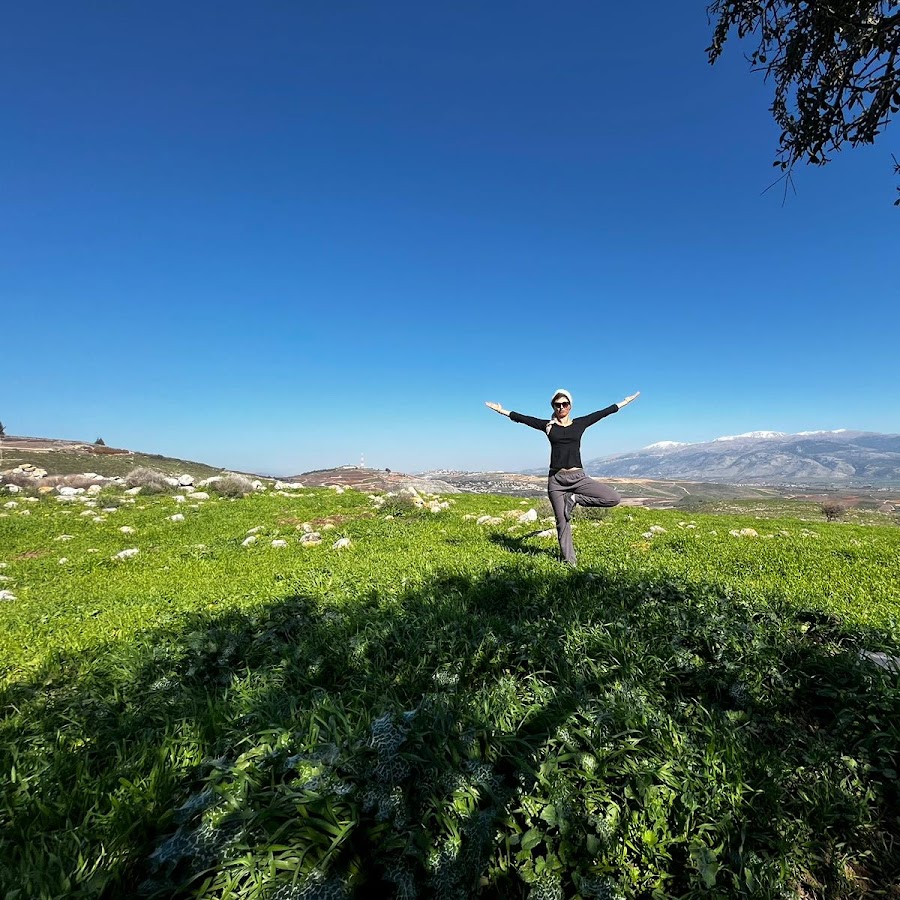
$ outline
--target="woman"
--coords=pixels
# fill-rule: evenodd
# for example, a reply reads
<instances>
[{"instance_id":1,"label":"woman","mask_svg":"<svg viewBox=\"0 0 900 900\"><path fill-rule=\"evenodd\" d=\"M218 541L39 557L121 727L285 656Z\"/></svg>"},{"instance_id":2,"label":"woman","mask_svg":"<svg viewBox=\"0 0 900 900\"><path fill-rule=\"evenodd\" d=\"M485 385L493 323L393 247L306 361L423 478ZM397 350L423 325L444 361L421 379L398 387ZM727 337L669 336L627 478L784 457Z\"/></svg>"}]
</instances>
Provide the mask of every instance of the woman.
<instances>
[{"instance_id":1,"label":"woman","mask_svg":"<svg viewBox=\"0 0 900 900\"><path fill-rule=\"evenodd\" d=\"M503 409L500 404L487 402L488 407L516 422L545 431L551 444L551 453L548 483L548 495L556 519L558 539L562 556L567 564L574 566L577 562L572 540L571 517L575 505L613 507L621 502L620 495L609 486L593 480L583 470L580 453L581 438L587 427L627 405L640 396L638 392L611 406L581 417L571 418L572 396L567 390L558 389L551 400L554 415L548 420L531 417Z\"/></svg>"}]
</instances>

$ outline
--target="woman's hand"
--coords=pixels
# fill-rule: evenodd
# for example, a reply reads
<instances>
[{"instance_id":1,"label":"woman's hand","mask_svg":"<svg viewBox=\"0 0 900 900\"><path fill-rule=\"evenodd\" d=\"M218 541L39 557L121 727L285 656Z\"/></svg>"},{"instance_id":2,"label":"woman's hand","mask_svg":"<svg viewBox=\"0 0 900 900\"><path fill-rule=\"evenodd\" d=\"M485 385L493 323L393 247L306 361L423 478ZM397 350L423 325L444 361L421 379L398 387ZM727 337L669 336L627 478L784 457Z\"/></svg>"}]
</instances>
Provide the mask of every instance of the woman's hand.
<instances>
[{"instance_id":1,"label":"woman's hand","mask_svg":"<svg viewBox=\"0 0 900 900\"><path fill-rule=\"evenodd\" d=\"M491 409L502 415L509 416L509 411L503 409L501 405L497 403L487 402L484 404Z\"/></svg>"},{"instance_id":2,"label":"woman's hand","mask_svg":"<svg viewBox=\"0 0 900 900\"><path fill-rule=\"evenodd\" d=\"M640 396L640 392L638 391L621 401L616 404L620 409L625 406L634 401L638 397Z\"/></svg>"}]
</instances>

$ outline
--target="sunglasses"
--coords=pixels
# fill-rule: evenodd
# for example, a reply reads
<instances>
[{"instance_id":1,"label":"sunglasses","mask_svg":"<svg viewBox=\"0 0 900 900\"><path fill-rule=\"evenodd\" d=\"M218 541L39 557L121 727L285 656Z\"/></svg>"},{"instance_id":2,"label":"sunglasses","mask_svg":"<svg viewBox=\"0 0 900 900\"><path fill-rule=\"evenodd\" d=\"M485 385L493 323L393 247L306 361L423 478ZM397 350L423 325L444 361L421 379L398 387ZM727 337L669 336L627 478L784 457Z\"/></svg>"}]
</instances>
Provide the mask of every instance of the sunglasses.
<instances>
[{"instance_id":1,"label":"sunglasses","mask_svg":"<svg viewBox=\"0 0 900 900\"><path fill-rule=\"evenodd\" d=\"M553 408L557 409L561 409L569 406L572 404L568 401L563 401L561 402L553 402L552 404Z\"/></svg>"}]
</instances>

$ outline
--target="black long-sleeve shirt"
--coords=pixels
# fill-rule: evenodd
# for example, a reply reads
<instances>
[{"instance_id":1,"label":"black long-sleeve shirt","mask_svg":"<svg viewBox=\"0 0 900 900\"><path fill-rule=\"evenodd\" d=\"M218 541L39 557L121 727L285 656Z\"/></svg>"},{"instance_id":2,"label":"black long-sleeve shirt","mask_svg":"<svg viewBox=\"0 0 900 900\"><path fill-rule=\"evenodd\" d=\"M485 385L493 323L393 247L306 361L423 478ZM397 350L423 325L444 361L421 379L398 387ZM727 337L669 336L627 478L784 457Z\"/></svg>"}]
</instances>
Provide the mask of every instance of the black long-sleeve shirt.
<instances>
[{"instance_id":1,"label":"black long-sleeve shirt","mask_svg":"<svg viewBox=\"0 0 900 900\"><path fill-rule=\"evenodd\" d=\"M587 428L601 419L618 411L618 404L612 404L606 408L583 416L574 418L569 426L554 424L547 433L551 446L551 454L549 472L550 476L563 468L582 468L580 450L581 438ZM511 411L509 415L510 420L545 432L551 419L539 419Z\"/></svg>"}]
</instances>

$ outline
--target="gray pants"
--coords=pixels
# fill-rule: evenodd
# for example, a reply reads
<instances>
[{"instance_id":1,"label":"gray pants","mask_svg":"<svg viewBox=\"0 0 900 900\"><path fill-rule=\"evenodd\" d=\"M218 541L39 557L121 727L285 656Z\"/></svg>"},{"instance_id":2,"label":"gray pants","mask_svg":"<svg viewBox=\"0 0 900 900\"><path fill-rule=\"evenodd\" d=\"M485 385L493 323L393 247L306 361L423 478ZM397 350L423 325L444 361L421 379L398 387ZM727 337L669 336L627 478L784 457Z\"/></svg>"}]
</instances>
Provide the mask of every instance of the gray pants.
<instances>
[{"instance_id":1,"label":"gray pants","mask_svg":"<svg viewBox=\"0 0 900 900\"><path fill-rule=\"evenodd\" d=\"M621 503L621 498L614 489L589 477L582 468L572 470L561 470L548 477L548 494L556 520L558 539L563 559L570 565L575 565L577 561L572 539L571 521L566 516L566 501L569 496L573 497L576 504L597 507L613 507Z\"/></svg>"}]
</instances>

